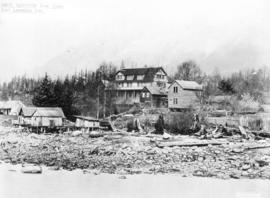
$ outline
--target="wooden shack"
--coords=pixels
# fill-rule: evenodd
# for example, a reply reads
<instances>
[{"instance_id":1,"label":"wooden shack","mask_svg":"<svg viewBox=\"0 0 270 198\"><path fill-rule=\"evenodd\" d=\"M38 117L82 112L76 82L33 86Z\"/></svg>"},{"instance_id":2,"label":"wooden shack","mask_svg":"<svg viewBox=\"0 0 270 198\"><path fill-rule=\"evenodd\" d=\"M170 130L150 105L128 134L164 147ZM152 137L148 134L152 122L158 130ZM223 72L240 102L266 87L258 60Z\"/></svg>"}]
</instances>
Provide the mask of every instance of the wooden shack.
<instances>
[{"instance_id":1,"label":"wooden shack","mask_svg":"<svg viewBox=\"0 0 270 198\"><path fill-rule=\"evenodd\" d=\"M21 108L19 115L18 122L19 120L19 125L33 127L53 128L62 127L65 116L61 108L55 107L24 107L26 108Z\"/></svg>"},{"instance_id":2,"label":"wooden shack","mask_svg":"<svg viewBox=\"0 0 270 198\"><path fill-rule=\"evenodd\" d=\"M74 116L76 119L75 126L80 129L84 129L91 130L99 129L100 127L100 123L98 119L88 116Z\"/></svg>"},{"instance_id":3,"label":"wooden shack","mask_svg":"<svg viewBox=\"0 0 270 198\"><path fill-rule=\"evenodd\" d=\"M0 101L0 114L7 115L18 116L19 112L22 107L26 107L25 106L21 101L15 100L9 100L7 101Z\"/></svg>"},{"instance_id":4,"label":"wooden shack","mask_svg":"<svg viewBox=\"0 0 270 198\"><path fill-rule=\"evenodd\" d=\"M200 97L202 90L202 85L199 85L197 82L193 81L175 80L170 86L168 89L168 106L170 109L177 110L183 110L187 109L192 108L200 104Z\"/></svg>"},{"instance_id":5,"label":"wooden shack","mask_svg":"<svg viewBox=\"0 0 270 198\"><path fill-rule=\"evenodd\" d=\"M142 89L142 90L140 98L140 102L144 104L146 106L152 107L156 108L167 107L167 97L166 88L161 88L157 86L147 86Z\"/></svg>"}]
</instances>

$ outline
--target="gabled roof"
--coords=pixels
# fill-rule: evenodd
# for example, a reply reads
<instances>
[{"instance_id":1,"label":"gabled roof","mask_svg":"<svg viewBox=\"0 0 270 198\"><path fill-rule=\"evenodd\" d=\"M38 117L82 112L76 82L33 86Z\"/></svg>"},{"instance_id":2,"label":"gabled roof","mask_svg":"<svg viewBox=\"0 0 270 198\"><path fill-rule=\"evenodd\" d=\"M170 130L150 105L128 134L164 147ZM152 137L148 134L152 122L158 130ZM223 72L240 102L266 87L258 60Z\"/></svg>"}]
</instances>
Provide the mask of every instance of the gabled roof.
<instances>
[{"instance_id":1,"label":"gabled roof","mask_svg":"<svg viewBox=\"0 0 270 198\"><path fill-rule=\"evenodd\" d=\"M60 117L65 118L65 116L62 110L62 108L54 107L39 107L33 115L33 116L38 117Z\"/></svg>"},{"instance_id":2,"label":"gabled roof","mask_svg":"<svg viewBox=\"0 0 270 198\"><path fill-rule=\"evenodd\" d=\"M142 68L125 68L120 70L115 74L117 75L119 73L123 73L123 74L125 77L125 79L121 81L127 81L126 76L132 75L134 76L133 83L134 81L143 82L149 82L153 81L154 78L156 73L160 70L162 70L167 76L167 74L163 68L161 67L146 67ZM137 80L137 76L139 75L144 75L144 79L142 80Z\"/></svg>"},{"instance_id":3,"label":"gabled roof","mask_svg":"<svg viewBox=\"0 0 270 198\"><path fill-rule=\"evenodd\" d=\"M73 116L75 117L83 120L92 121L100 121L98 119L93 117L87 116Z\"/></svg>"},{"instance_id":4,"label":"gabled roof","mask_svg":"<svg viewBox=\"0 0 270 198\"><path fill-rule=\"evenodd\" d=\"M162 95L166 96L167 94L165 89L162 89L156 86L146 86L142 89L146 89L153 95Z\"/></svg>"},{"instance_id":5,"label":"gabled roof","mask_svg":"<svg viewBox=\"0 0 270 198\"><path fill-rule=\"evenodd\" d=\"M11 109L16 107L21 106L21 107L25 105L20 101L16 100L9 100L7 101L0 101L0 109Z\"/></svg>"},{"instance_id":6,"label":"gabled roof","mask_svg":"<svg viewBox=\"0 0 270 198\"><path fill-rule=\"evenodd\" d=\"M65 118L65 116L61 108L57 107L25 107L27 108L22 108L20 112L20 115L22 115L26 117L59 117Z\"/></svg>"},{"instance_id":7,"label":"gabled roof","mask_svg":"<svg viewBox=\"0 0 270 198\"><path fill-rule=\"evenodd\" d=\"M202 87L203 86L194 81L177 80L176 80L174 82L175 82L181 86L182 88L182 89L186 90L190 90L201 91L203 90ZM171 83L173 84L175 83Z\"/></svg>"},{"instance_id":8,"label":"gabled roof","mask_svg":"<svg viewBox=\"0 0 270 198\"><path fill-rule=\"evenodd\" d=\"M20 101L18 100L10 100L8 101L0 101L0 109L9 109L11 110L10 114L13 115L18 115L18 112L21 110L19 109L26 106Z\"/></svg>"},{"instance_id":9,"label":"gabled roof","mask_svg":"<svg viewBox=\"0 0 270 198\"><path fill-rule=\"evenodd\" d=\"M26 117L30 117L33 116L33 115L35 112L37 108L38 107L25 107L21 108L21 109L19 113L19 115L22 115Z\"/></svg>"}]
</instances>

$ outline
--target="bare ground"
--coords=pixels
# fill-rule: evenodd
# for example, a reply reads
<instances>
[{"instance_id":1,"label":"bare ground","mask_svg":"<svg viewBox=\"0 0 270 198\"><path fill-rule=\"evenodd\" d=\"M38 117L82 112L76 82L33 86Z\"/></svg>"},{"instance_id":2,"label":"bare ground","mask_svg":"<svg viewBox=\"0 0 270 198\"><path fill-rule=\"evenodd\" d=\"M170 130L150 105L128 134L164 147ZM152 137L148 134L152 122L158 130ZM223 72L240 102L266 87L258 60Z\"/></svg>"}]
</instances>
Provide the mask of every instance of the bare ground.
<instances>
[{"instance_id":1,"label":"bare ground","mask_svg":"<svg viewBox=\"0 0 270 198\"><path fill-rule=\"evenodd\" d=\"M92 173L94 174L105 173L125 175L134 174L166 174L171 173L178 174L184 177L194 176L203 177L210 177L226 179L233 178L255 178L270 179L270 141L267 139L257 141L251 140L246 140L236 135L216 140L201 140L196 137L190 136L174 136L168 140L163 140L162 136L131 133L103 133L101 137L91 138L88 133L82 134L36 134L23 132L21 129L8 127L1 127L0 132L0 160L14 164L33 164L49 166L52 170L64 169L68 170L81 169L86 173ZM193 143L201 143L206 142L206 146L192 146ZM221 145L207 145L207 142L217 142ZM186 143L186 146L179 146L179 143Z\"/></svg>"}]
</instances>

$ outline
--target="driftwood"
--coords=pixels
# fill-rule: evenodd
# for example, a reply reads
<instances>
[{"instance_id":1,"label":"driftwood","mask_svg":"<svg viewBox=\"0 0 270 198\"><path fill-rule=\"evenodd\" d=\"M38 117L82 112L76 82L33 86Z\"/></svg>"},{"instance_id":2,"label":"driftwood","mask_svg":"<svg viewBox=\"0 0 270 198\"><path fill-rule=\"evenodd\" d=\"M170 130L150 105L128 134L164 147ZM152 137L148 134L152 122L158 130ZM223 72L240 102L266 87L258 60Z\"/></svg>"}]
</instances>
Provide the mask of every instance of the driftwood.
<instances>
[{"instance_id":1,"label":"driftwood","mask_svg":"<svg viewBox=\"0 0 270 198\"><path fill-rule=\"evenodd\" d=\"M257 136L265 137L270 138L270 133L269 132L261 131L248 131L251 133Z\"/></svg>"},{"instance_id":2,"label":"driftwood","mask_svg":"<svg viewBox=\"0 0 270 198\"><path fill-rule=\"evenodd\" d=\"M241 135L245 138L247 138L247 134L245 129L241 126L239 126L239 128Z\"/></svg>"},{"instance_id":3,"label":"driftwood","mask_svg":"<svg viewBox=\"0 0 270 198\"><path fill-rule=\"evenodd\" d=\"M267 145L259 145L249 146L246 148L244 148L248 150L257 149L270 148L270 144L265 144Z\"/></svg>"},{"instance_id":4,"label":"driftwood","mask_svg":"<svg viewBox=\"0 0 270 198\"><path fill-rule=\"evenodd\" d=\"M216 134L217 130L218 131L219 128L216 124L216 127L212 132L213 135Z\"/></svg>"},{"instance_id":5,"label":"driftwood","mask_svg":"<svg viewBox=\"0 0 270 198\"><path fill-rule=\"evenodd\" d=\"M172 147L176 146L181 147L185 147L200 146L217 145L221 145L225 143L215 141L199 142L189 142L183 143L183 141L174 141L172 142L155 142L157 147L161 148L168 147Z\"/></svg>"}]
</instances>

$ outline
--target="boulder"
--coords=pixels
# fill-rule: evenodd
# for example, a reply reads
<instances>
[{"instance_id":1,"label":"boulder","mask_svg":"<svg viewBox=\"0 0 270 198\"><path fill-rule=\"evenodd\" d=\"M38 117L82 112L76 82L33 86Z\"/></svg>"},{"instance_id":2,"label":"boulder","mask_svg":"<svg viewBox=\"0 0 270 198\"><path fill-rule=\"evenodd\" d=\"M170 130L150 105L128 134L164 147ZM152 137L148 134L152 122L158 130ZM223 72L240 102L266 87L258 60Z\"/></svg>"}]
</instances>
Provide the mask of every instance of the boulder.
<instances>
[{"instance_id":1,"label":"boulder","mask_svg":"<svg viewBox=\"0 0 270 198\"><path fill-rule=\"evenodd\" d=\"M21 170L22 173L37 174L41 174L42 172L42 168L41 166L31 165L24 165Z\"/></svg>"}]
</instances>

